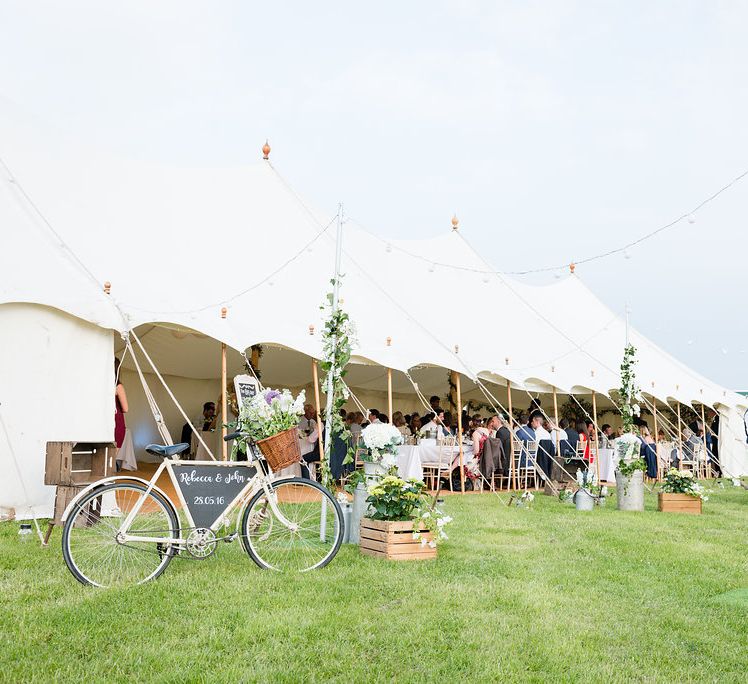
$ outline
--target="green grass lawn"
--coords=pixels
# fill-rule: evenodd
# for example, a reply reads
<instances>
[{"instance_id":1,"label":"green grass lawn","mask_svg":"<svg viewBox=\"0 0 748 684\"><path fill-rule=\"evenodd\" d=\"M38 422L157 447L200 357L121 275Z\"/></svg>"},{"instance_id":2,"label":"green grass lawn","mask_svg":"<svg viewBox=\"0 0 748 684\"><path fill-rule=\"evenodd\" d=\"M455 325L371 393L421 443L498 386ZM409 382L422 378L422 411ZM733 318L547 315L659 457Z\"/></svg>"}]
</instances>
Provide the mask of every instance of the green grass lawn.
<instances>
[{"instance_id":1,"label":"green grass lawn","mask_svg":"<svg viewBox=\"0 0 748 684\"><path fill-rule=\"evenodd\" d=\"M748 663L748 490L716 488L701 517L656 513L656 497L648 495L646 513L621 513L608 506L586 514L539 494L532 510L505 508L492 494L447 497L446 509L456 519L436 561L400 563L362 557L356 547L344 546L329 567L305 576L285 576L258 569L236 544L222 545L216 555L203 563L174 559L163 577L148 585L124 590L97 590L79 585L65 568L60 549L60 531L56 529L49 548L17 542L17 524L0 524L0 681L170 681L442 681L747 681Z\"/></svg>"}]
</instances>

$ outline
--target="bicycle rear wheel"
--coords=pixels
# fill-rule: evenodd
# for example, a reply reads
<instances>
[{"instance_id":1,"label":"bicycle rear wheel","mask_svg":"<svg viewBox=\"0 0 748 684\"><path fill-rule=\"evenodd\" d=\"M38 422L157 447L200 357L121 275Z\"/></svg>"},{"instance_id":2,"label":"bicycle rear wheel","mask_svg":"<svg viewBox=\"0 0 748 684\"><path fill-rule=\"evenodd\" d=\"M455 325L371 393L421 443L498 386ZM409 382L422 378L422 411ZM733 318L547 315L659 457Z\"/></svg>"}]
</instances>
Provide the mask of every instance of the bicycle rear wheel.
<instances>
[{"instance_id":1,"label":"bicycle rear wheel","mask_svg":"<svg viewBox=\"0 0 748 684\"><path fill-rule=\"evenodd\" d=\"M65 522L62 539L63 557L71 573L83 584L105 587L140 584L157 577L164 571L174 554L175 548L167 543L130 541L124 542L118 540L117 535L121 525L140 500L146 497L128 529L128 534L140 534L144 536L171 538L177 537L180 529L177 516L170 502L153 489L146 495L146 487L136 482L113 482L91 491L78 502Z\"/></svg>"},{"instance_id":2,"label":"bicycle rear wheel","mask_svg":"<svg viewBox=\"0 0 748 684\"><path fill-rule=\"evenodd\" d=\"M343 539L344 523L341 508L331 493L316 482L300 478L291 478L272 483L272 495L280 513L291 523L290 527L283 524L275 515L270 504L268 496L262 488L253 496L243 513L241 529L244 548L257 565L263 568L293 572L302 572L323 567L330 562L337 552Z\"/></svg>"}]
</instances>

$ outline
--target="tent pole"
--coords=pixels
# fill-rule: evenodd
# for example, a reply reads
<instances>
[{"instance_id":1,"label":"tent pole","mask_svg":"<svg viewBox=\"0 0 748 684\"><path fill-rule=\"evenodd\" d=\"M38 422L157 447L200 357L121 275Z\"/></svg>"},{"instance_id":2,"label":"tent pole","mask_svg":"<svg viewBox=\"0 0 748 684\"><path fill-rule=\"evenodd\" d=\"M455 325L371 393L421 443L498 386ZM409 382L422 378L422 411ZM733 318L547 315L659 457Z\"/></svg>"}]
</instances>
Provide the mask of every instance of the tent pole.
<instances>
[{"instance_id":1,"label":"tent pole","mask_svg":"<svg viewBox=\"0 0 748 684\"><path fill-rule=\"evenodd\" d=\"M515 491L517 488L517 481L514 457L514 430L513 426L514 420L512 404L511 381L507 380L507 391L509 416L511 453L510 458L509 487L510 485Z\"/></svg>"},{"instance_id":2,"label":"tent pole","mask_svg":"<svg viewBox=\"0 0 748 684\"><path fill-rule=\"evenodd\" d=\"M388 367L387 372L387 378L388 400L388 415L390 422L392 422L393 410L392 382L392 369Z\"/></svg>"},{"instance_id":3,"label":"tent pole","mask_svg":"<svg viewBox=\"0 0 748 684\"><path fill-rule=\"evenodd\" d=\"M705 461L705 467L704 469L706 478L709 479L711 466L711 463L709 459L709 452L707 446L707 428L705 420L705 415L704 406L702 402L701 407L701 412L703 432L704 455Z\"/></svg>"},{"instance_id":4,"label":"tent pole","mask_svg":"<svg viewBox=\"0 0 748 684\"><path fill-rule=\"evenodd\" d=\"M653 409L654 429L655 453L657 460L657 481L661 480L660 473L660 461L658 449L658 435L659 431L658 426L658 420L656 403L656 399L653 394L653 401L652 403Z\"/></svg>"},{"instance_id":5,"label":"tent pole","mask_svg":"<svg viewBox=\"0 0 748 684\"><path fill-rule=\"evenodd\" d=\"M678 433L678 446L679 464L679 468L681 465L683 456L682 445L683 425L681 417L681 410L680 401L676 400L677 402Z\"/></svg>"},{"instance_id":6,"label":"tent pole","mask_svg":"<svg viewBox=\"0 0 748 684\"><path fill-rule=\"evenodd\" d=\"M457 401L458 403L458 438L459 460L461 487L461 492L465 494L464 458L462 439L462 422L461 399L461 386L460 373L455 373Z\"/></svg>"},{"instance_id":7,"label":"tent pole","mask_svg":"<svg viewBox=\"0 0 748 684\"><path fill-rule=\"evenodd\" d=\"M558 403L557 405L557 390L555 386L553 388L553 396L554 416L555 424L556 428L559 428ZM560 461L560 455L559 448L560 446L558 429L554 431L556 438L555 440L556 454Z\"/></svg>"},{"instance_id":8,"label":"tent pole","mask_svg":"<svg viewBox=\"0 0 748 684\"><path fill-rule=\"evenodd\" d=\"M342 214L343 206L339 203L337 218L336 245L335 268L333 282L332 313L334 315L337 313L339 304L340 277L342 250L343 230ZM333 378L336 370L333 363L327 374L325 438L325 458L329 466L329 460L331 456L332 438L332 414L333 410L334 392ZM337 352L338 340L334 338L332 347L333 351L333 358L337 358Z\"/></svg>"},{"instance_id":9,"label":"tent pole","mask_svg":"<svg viewBox=\"0 0 748 684\"><path fill-rule=\"evenodd\" d=\"M594 438L595 461L596 471L596 476L599 487L600 485L600 475L599 452L598 432L596 398L596 393L593 389L592 394L592 398L593 412L592 416L593 420Z\"/></svg>"},{"instance_id":10,"label":"tent pole","mask_svg":"<svg viewBox=\"0 0 748 684\"><path fill-rule=\"evenodd\" d=\"M316 359L312 359L313 380L315 401L317 413L318 431L320 430L320 418L321 414L320 395L319 386L318 367L318 363ZM324 449L320 431L318 434L318 446L321 461L324 457Z\"/></svg>"},{"instance_id":11,"label":"tent pole","mask_svg":"<svg viewBox=\"0 0 748 684\"><path fill-rule=\"evenodd\" d=\"M227 345L222 342L221 357L221 376L222 380L221 399L221 407L222 418L221 435L222 461L228 461L228 444L225 440L227 433L228 412L227 407Z\"/></svg>"}]
</instances>

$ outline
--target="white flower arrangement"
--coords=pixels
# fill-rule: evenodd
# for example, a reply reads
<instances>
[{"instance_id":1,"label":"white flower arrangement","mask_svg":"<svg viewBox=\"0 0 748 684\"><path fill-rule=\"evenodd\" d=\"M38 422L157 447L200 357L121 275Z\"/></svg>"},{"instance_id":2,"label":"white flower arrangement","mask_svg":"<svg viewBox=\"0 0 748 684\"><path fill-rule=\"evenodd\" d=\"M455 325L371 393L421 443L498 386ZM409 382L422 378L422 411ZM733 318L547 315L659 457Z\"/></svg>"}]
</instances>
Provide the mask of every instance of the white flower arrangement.
<instances>
[{"instance_id":1,"label":"white flower arrangement","mask_svg":"<svg viewBox=\"0 0 748 684\"><path fill-rule=\"evenodd\" d=\"M303 413L305 400L305 393L303 389L295 399L288 389L279 390L265 389L248 401L244 402L240 409L238 422L241 430L249 434L254 441L258 441L274 435L296 426L300 417Z\"/></svg>"},{"instance_id":2,"label":"white flower arrangement","mask_svg":"<svg viewBox=\"0 0 748 684\"><path fill-rule=\"evenodd\" d=\"M386 468L390 468L396 465L397 447L403 444L404 438L401 432L394 426L388 423L373 423L365 428L362 432L363 443L367 450L367 454L363 457L364 461L379 463Z\"/></svg>"},{"instance_id":3,"label":"white flower arrangement","mask_svg":"<svg viewBox=\"0 0 748 684\"><path fill-rule=\"evenodd\" d=\"M616 447L620 462L629 463L639 458L641 443L637 435L632 432L627 432L616 440Z\"/></svg>"},{"instance_id":4,"label":"white flower arrangement","mask_svg":"<svg viewBox=\"0 0 748 684\"><path fill-rule=\"evenodd\" d=\"M597 480L595 472L591 470L584 471L580 469L577 469L576 478L577 483L580 489L583 489L594 495L597 488Z\"/></svg>"}]
</instances>

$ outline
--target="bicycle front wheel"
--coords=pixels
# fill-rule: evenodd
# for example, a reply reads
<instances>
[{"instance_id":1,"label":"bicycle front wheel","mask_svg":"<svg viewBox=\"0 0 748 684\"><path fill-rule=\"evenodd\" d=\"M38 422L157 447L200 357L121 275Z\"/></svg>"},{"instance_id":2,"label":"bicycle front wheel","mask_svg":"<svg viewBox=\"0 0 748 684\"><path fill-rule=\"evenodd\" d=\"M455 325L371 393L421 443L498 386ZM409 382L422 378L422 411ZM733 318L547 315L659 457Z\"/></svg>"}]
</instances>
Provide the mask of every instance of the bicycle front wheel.
<instances>
[{"instance_id":1,"label":"bicycle front wheel","mask_svg":"<svg viewBox=\"0 0 748 684\"><path fill-rule=\"evenodd\" d=\"M330 562L337 552L343 539L344 523L341 509L334 497L327 489L313 481L300 478L291 478L272 483L272 492L269 496L262 488L255 494L245 509L242 518L242 541L245 549L252 559L262 568L293 572L302 572L323 567ZM270 496L282 518L276 517Z\"/></svg>"},{"instance_id":2,"label":"bicycle front wheel","mask_svg":"<svg viewBox=\"0 0 748 684\"><path fill-rule=\"evenodd\" d=\"M146 486L133 482L114 482L91 491L80 500L71 512L65 523L62 540L63 557L71 573L83 584L105 587L140 584L157 577L164 571L174 554L176 548L167 542L123 540L119 534L121 525L135 507L139 508L127 530L128 534L167 539L177 537L179 533L178 518L170 502L153 489L146 495Z\"/></svg>"}]
</instances>

